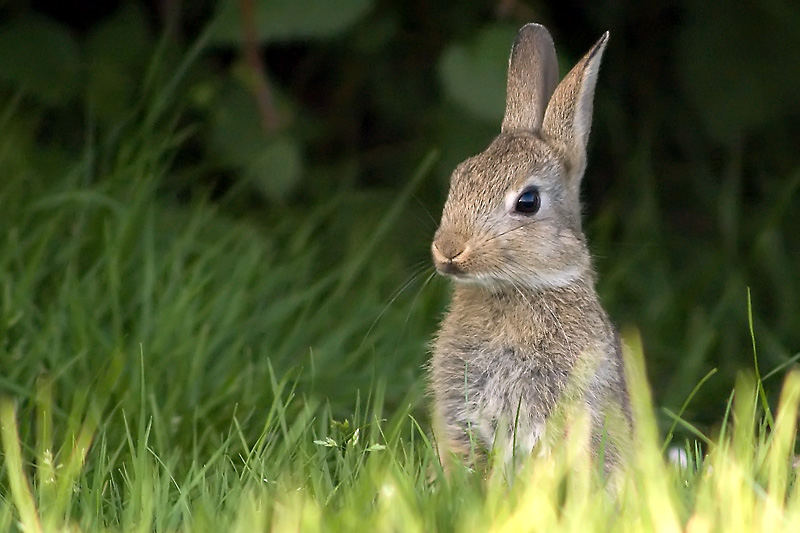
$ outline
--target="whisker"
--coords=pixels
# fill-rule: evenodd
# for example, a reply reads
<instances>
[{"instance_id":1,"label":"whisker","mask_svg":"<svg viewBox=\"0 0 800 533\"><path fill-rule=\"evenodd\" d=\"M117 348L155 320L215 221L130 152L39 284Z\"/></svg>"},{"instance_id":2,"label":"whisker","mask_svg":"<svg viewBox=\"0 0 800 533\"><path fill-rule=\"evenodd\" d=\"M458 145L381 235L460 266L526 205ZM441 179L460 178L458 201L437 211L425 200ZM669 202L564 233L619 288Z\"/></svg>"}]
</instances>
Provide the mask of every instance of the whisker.
<instances>
[{"instance_id":1,"label":"whisker","mask_svg":"<svg viewBox=\"0 0 800 533\"><path fill-rule=\"evenodd\" d=\"M439 224L430 211L420 200L416 195L412 195L412 198L417 202L419 206L421 206L426 214L433 224L433 228L435 229Z\"/></svg>"},{"instance_id":2,"label":"whisker","mask_svg":"<svg viewBox=\"0 0 800 533\"><path fill-rule=\"evenodd\" d=\"M432 269L431 273L425 280L417 292L412 301L406 319L404 323L404 328L408 323L412 313L419 298L419 297L432 279L433 279L436 274L436 270Z\"/></svg>"},{"instance_id":3,"label":"whisker","mask_svg":"<svg viewBox=\"0 0 800 533\"><path fill-rule=\"evenodd\" d=\"M363 347L374 328L390 307L408 287L412 285L415 280L427 269L423 267L421 267L414 273L397 289L388 302L374 320L368 329L359 345L359 350Z\"/></svg>"},{"instance_id":4,"label":"whisker","mask_svg":"<svg viewBox=\"0 0 800 533\"><path fill-rule=\"evenodd\" d=\"M525 222L518 225L500 233L492 236L484 241L482 242L489 242L517 230L528 226L535 223L540 223L549 219L543 219L539 218L541 219L536 219ZM489 233L490 231L485 232Z\"/></svg>"}]
</instances>

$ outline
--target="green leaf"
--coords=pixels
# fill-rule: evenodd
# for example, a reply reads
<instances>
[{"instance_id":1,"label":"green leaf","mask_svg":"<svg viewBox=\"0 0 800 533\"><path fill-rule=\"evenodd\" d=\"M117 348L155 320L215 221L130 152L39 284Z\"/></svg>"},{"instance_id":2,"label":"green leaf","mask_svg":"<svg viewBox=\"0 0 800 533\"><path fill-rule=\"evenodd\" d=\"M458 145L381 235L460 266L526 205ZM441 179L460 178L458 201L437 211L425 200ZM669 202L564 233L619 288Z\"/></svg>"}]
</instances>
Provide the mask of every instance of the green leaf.
<instances>
[{"instance_id":1,"label":"green leaf","mask_svg":"<svg viewBox=\"0 0 800 533\"><path fill-rule=\"evenodd\" d=\"M87 38L86 43L87 56L90 61L96 58L106 59L111 58L124 65L134 64L138 65L149 60L149 49L152 39L148 24L147 15L139 4L126 3L111 16L95 26Z\"/></svg>"},{"instance_id":2,"label":"green leaf","mask_svg":"<svg viewBox=\"0 0 800 533\"><path fill-rule=\"evenodd\" d=\"M372 6L374 0L338 0L334 2L329 0L255 0L255 21L259 40L263 42L323 38L334 36L346 30L367 13ZM237 1L228 0L222 3L218 14L217 29L214 41L218 44L237 46L241 43L243 34L242 15Z\"/></svg>"},{"instance_id":3,"label":"green leaf","mask_svg":"<svg viewBox=\"0 0 800 533\"><path fill-rule=\"evenodd\" d=\"M300 180L303 165L300 148L296 140L288 138L277 138L267 144L251 158L245 169L245 178L254 185L259 192L270 200L283 200L291 193Z\"/></svg>"},{"instance_id":4,"label":"green leaf","mask_svg":"<svg viewBox=\"0 0 800 533\"><path fill-rule=\"evenodd\" d=\"M151 51L152 38L149 31L146 15L138 4L125 4L114 15L97 26L88 37L85 48L89 67L87 92L94 112L102 119L113 120L126 112L135 97Z\"/></svg>"},{"instance_id":5,"label":"green leaf","mask_svg":"<svg viewBox=\"0 0 800 533\"><path fill-rule=\"evenodd\" d=\"M210 110L210 134L209 145L213 152L224 164L234 166L241 166L267 142L267 137L262 128L259 121L259 112L253 95L238 84L233 80L229 80L212 99L213 105Z\"/></svg>"},{"instance_id":6,"label":"green leaf","mask_svg":"<svg viewBox=\"0 0 800 533\"><path fill-rule=\"evenodd\" d=\"M32 14L19 17L0 27L0 78L24 90L46 104L55 106L64 102L74 95L79 87L78 75L80 60L79 46L66 28L51 20L41 16Z\"/></svg>"},{"instance_id":7,"label":"green leaf","mask_svg":"<svg viewBox=\"0 0 800 533\"><path fill-rule=\"evenodd\" d=\"M299 181L303 171L303 160L299 141L289 137L288 132L276 136L268 134L263 129L259 119L260 115L253 96L242 87L234 82L230 82L221 88L218 95L209 97L213 103L211 106L209 147L218 163L241 172L243 178L263 196L268 199L278 201L285 199L292 192Z\"/></svg>"},{"instance_id":8,"label":"green leaf","mask_svg":"<svg viewBox=\"0 0 800 533\"><path fill-rule=\"evenodd\" d=\"M507 25L493 25L479 31L472 40L466 43L455 43L446 48L441 57L438 65L440 79L446 94L454 101L477 117L493 123L499 122L502 118L505 106L505 94L506 72L510 50L517 30Z\"/></svg>"}]
</instances>

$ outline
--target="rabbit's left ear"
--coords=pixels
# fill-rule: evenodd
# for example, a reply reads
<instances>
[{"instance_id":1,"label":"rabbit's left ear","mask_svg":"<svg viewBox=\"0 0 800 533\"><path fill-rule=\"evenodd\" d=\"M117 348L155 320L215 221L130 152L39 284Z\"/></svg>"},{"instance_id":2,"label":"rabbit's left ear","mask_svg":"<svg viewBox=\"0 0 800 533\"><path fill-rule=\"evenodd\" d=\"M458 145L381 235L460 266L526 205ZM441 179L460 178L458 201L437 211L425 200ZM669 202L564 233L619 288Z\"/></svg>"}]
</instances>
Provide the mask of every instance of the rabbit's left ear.
<instances>
[{"instance_id":1,"label":"rabbit's left ear","mask_svg":"<svg viewBox=\"0 0 800 533\"><path fill-rule=\"evenodd\" d=\"M557 143L564 152L569 166L570 175L580 178L585 170L586 160L586 149L591 125L593 109L593 98L601 59L609 38L609 32L606 32L583 58L578 62L557 87L546 108L542 128L543 134Z\"/></svg>"},{"instance_id":2,"label":"rabbit's left ear","mask_svg":"<svg viewBox=\"0 0 800 533\"><path fill-rule=\"evenodd\" d=\"M519 131L538 132L541 127L546 107L558 80L558 67L554 44L548 30L542 25L530 23L522 27L518 33L511 51L508 68L506 108L502 124L501 131L505 133Z\"/></svg>"}]
</instances>

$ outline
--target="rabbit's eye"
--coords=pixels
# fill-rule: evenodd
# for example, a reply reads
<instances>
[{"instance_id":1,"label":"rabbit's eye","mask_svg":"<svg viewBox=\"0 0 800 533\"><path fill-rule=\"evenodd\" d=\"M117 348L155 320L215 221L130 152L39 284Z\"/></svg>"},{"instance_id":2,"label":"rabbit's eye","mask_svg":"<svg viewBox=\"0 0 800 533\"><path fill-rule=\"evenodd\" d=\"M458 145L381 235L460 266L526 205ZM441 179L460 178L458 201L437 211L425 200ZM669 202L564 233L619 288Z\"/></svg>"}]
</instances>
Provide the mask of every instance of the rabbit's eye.
<instances>
[{"instance_id":1,"label":"rabbit's eye","mask_svg":"<svg viewBox=\"0 0 800 533\"><path fill-rule=\"evenodd\" d=\"M541 203L540 195L538 189L534 188L528 188L521 193L516 202L515 211L521 213L528 215L534 214L540 209Z\"/></svg>"}]
</instances>

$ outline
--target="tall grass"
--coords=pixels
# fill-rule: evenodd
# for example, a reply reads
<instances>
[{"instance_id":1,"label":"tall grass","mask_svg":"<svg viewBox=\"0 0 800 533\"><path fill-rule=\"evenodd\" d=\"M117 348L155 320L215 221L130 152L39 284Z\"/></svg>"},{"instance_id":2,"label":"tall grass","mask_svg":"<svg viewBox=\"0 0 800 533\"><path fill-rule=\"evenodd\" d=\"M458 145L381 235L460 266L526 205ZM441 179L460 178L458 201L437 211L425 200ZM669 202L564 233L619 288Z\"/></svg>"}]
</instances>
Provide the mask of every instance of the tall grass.
<instances>
[{"instance_id":1,"label":"tall grass","mask_svg":"<svg viewBox=\"0 0 800 533\"><path fill-rule=\"evenodd\" d=\"M24 158L12 135L3 139L0 156L7 177L0 183L2 242L0 246L0 394L2 401L3 460L0 464L0 529L52 530L71 524L83 529L216 528L240 515L239 506L252 492L251 484L285 487L298 482L329 500L354 482L367 461L334 460L325 444L360 441L377 454L384 451L388 430L381 410L412 412L423 401L423 385L418 378L431 328L444 296L442 285L429 285L419 299L414 297L427 274L420 268L392 306L385 297L407 265L408 251L388 253L385 237L434 160L426 157L404 191L379 216L364 215L365 227L352 229L353 242L343 238L333 223L346 198L333 198L329 204L290 219L281 212L261 223L234 218L202 199L185 202L168 198L169 161L180 134L161 134L134 122L107 147L90 140L79 162L48 174Z\"/></svg>"},{"instance_id":2,"label":"tall grass","mask_svg":"<svg viewBox=\"0 0 800 533\"><path fill-rule=\"evenodd\" d=\"M52 381L38 383L32 421L27 423L10 398L0 401L5 486L0 507L0 524L4 530L41 531L71 530L166 531L352 530L401 531L795 531L800 517L800 486L797 482L794 451L800 387L800 373L788 374L773 424L759 416L756 380L744 376L737 387L732 409L718 435L686 453L686 463L670 464L662 455L637 338L631 336L626 359L637 425L628 467L608 480L592 465L587 418L575 418L570 425L570 436L547 455L534 455L515 473L497 466L487 473L461 468L445 478L427 434L407 410L384 415L382 389L378 387L370 401L357 405L351 420L336 420L326 406L311 405L292 395L288 380L273 381L274 399L257 418L262 432L250 441L235 415L217 447L159 442L157 424L164 414L158 403L142 401L141 414L149 419L133 427L124 411L101 416L90 407L73 409L63 429L53 432ZM35 435L21 440L18 419L35 427ZM115 440L113 426L123 427L121 438Z\"/></svg>"},{"instance_id":3,"label":"tall grass","mask_svg":"<svg viewBox=\"0 0 800 533\"><path fill-rule=\"evenodd\" d=\"M0 530L251 531L263 530L548 531L664 530L717 531L795 530L800 516L800 493L794 457L800 374L788 374L776 414L764 410L756 380L743 376L715 435L708 436L679 419L698 439L686 441L682 465L666 461L646 381L638 336L628 334L628 367L637 425L629 468L609 482L592 466L586 425L576 419L568 439L546 456L531 457L516 473L499 467L483 473L460 468L448 479L442 473L424 418L424 392L420 376L426 341L443 301L441 286L429 285L415 296L412 289L386 307L387 278L396 278L394 271L371 267L371 251L400 208L388 212L364 235L379 235L321 266L318 237L325 234L325 215L307 217L302 225L276 223L269 232L257 233L252 224L234 221L204 202L188 205L165 201L154 187L167 167L139 167L140 157L116 165L108 179L93 181L81 165L51 185L30 174L2 184L4 241L0 249L2 280L2 359L0 417L3 457L0 469Z\"/></svg>"}]
</instances>

